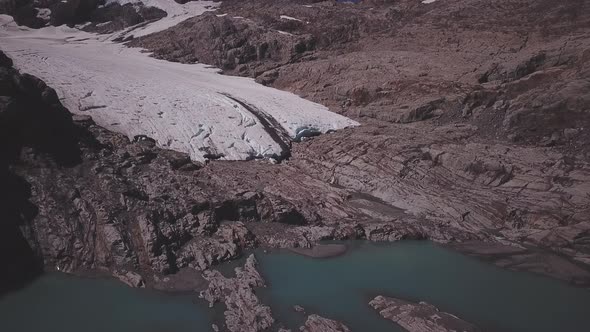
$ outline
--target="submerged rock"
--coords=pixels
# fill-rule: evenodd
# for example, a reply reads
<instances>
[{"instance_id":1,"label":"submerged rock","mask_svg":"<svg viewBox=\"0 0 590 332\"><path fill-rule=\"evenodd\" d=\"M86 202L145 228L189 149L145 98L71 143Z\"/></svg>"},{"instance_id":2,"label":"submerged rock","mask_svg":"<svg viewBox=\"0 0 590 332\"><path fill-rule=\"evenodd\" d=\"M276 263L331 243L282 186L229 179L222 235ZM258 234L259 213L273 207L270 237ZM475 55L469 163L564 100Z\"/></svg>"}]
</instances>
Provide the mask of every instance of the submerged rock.
<instances>
[{"instance_id":1,"label":"submerged rock","mask_svg":"<svg viewBox=\"0 0 590 332\"><path fill-rule=\"evenodd\" d=\"M297 312L305 312L305 308L299 305L295 305L294 307L293 305L293 309Z\"/></svg>"},{"instance_id":2,"label":"submerged rock","mask_svg":"<svg viewBox=\"0 0 590 332\"><path fill-rule=\"evenodd\" d=\"M409 332L454 332L458 331L465 332L482 332L479 328L451 314L445 312L441 312L434 306L424 302L414 303L398 299L381 296L377 296L368 304L378 311L381 316L394 322Z\"/></svg>"}]
</instances>

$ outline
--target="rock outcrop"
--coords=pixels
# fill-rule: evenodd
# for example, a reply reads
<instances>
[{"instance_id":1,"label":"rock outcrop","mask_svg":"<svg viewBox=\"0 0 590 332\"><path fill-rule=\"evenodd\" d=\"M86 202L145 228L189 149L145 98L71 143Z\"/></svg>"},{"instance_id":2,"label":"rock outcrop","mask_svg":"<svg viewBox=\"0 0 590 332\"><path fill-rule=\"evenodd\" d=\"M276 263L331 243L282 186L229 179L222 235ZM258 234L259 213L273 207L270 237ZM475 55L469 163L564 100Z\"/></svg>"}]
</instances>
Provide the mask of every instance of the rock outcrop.
<instances>
[{"instance_id":1,"label":"rock outcrop","mask_svg":"<svg viewBox=\"0 0 590 332\"><path fill-rule=\"evenodd\" d=\"M351 331L348 327L341 323L337 321L322 317L316 314L308 316L304 326L300 327L300 331L305 332L349 332Z\"/></svg>"},{"instance_id":2,"label":"rock outcrop","mask_svg":"<svg viewBox=\"0 0 590 332\"><path fill-rule=\"evenodd\" d=\"M107 3L103 0L51 0L39 1L23 0L19 1L11 0L3 0L0 4L0 14L7 14L13 16L17 24L35 28L41 28L48 25L59 26L63 24L70 26L84 24L84 30L94 32L105 33L112 32L145 22L159 19L166 16L166 12L158 8L145 6L140 2L121 4L114 2Z\"/></svg>"},{"instance_id":3,"label":"rock outcrop","mask_svg":"<svg viewBox=\"0 0 590 332\"><path fill-rule=\"evenodd\" d=\"M409 332L451 332L455 331L466 332L477 332L481 330L475 326L457 317L445 312L441 312L435 307L425 302L415 303L382 296L377 296L368 304L378 311L381 316L394 322Z\"/></svg>"},{"instance_id":4,"label":"rock outcrop","mask_svg":"<svg viewBox=\"0 0 590 332\"><path fill-rule=\"evenodd\" d=\"M150 138L139 137L133 141L95 125L89 117L71 115L60 103L55 91L33 76L22 74L12 68L12 61L0 52L0 96L2 175L5 185L2 189L2 210L6 218L3 227L7 240L2 242L5 266L14 266L5 277L14 280L24 279L20 270L40 271L41 267L69 272L98 269L118 275L125 271L139 274L147 286L153 286L154 282L185 268L204 270L217 263L240 257L243 251L258 246L265 232L277 233L319 220L313 201L290 200L295 191L276 191L271 182L271 173L267 178L268 187L254 187L239 182L242 177L256 175L241 173L220 177L214 162L206 166L192 162L186 155L158 148ZM253 171L281 167L260 161L247 163ZM20 260L10 253L21 252ZM134 277L131 284L142 284ZM216 163L223 168L231 163ZM322 189L321 181L314 181Z\"/></svg>"},{"instance_id":5,"label":"rock outcrop","mask_svg":"<svg viewBox=\"0 0 590 332\"><path fill-rule=\"evenodd\" d=\"M0 214L2 218L0 225L0 263L4 268L0 278L0 293L23 284L40 273L43 267L42 251L37 240L38 230L34 228L31 222L38 214L38 210L32 201L36 193L26 178L20 175L13 169L13 165L19 161L21 154L33 150L51 159L54 165L66 166L79 161L80 152L77 146L77 131L71 120L71 114L60 104L56 92L37 78L26 74L22 74L12 67L12 60L0 51L0 184Z\"/></svg>"},{"instance_id":6,"label":"rock outcrop","mask_svg":"<svg viewBox=\"0 0 590 332\"><path fill-rule=\"evenodd\" d=\"M256 268L257 262L254 255L250 255L246 260L245 265L235 269L236 275L234 278L226 278L218 270L208 270L203 273L204 278L209 281L209 285L207 289L201 292L200 296L209 302L211 306L215 303L220 302L225 304L226 308L225 313L225 324L228 330L232 332L256 332L264 330L270 327L274 322L271 312L269 307L261 304L255 293L254 289L258 287L264 287L265 283Z\"/></svg>"},{"instance_id":7,"label":"rock outcrop","mask_svg":"<svg viewBox=\"0 0 590 332\"><path fill-rule=\"evenodd\" d=\"M167 31L142 38L140 43L159 57L174 61L199 61L222 67L226 73L254 77L260 82L304 96L362 123L361 127L313 138L295 146L289 164L281 167L279 178L288 179L293 170L332 185L325 192L348 191L347 206L328 198L318 218L325 226L344 225L358 212L371 221L363 223L364 237L376 240L423 238L455 242L471 239L537 247L587 265L590 261L589 228L590 201L586 193L590 191L590 124L588 95L590 22L588 16L576 14L590 10L588 2L512 1L491 8L483 2L457 0L424 4L418 1L363 1L355 5L309 1L247 1L224 1L219 10L223 17L211 14L189 20ZM319 227L298 236L262 240L282 245L307 247L317 239L334 237ZM306 191L310 187L290 181L284 185ZM194 38L191 31L210 31ZM269 44L270 56L259 56ZM372 198L357 202L358 193ZM304 43L299 54L294 44ZM394 208L407 214L400 218ZM542 14L531 16L531 8Z\"/></svg>"}]
</instances>

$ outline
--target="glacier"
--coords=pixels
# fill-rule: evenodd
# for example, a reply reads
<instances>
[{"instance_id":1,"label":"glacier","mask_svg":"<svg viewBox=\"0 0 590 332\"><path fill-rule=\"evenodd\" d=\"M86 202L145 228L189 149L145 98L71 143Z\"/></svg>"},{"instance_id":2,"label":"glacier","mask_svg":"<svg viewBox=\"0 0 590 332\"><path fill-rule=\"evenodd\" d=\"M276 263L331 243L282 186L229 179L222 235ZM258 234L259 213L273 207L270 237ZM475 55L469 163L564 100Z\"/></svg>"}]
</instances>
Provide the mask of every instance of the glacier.
<instances>
[{"instance_id":1,"label":"glacier","mask_svg":"<svg viewBox=\"0 0 590 332\"><path fill-rule=\"evenodd\" d=\"M282 158L289 155L291 142L302 138L358 125L355 121L329 111L326 107L289 93L261 85L248 78L221 75L219 70L203 64L182 64L155 59L143 50L113 42L109 36L88 33L66 26L31 29L16 25L11 17L0 14L0 48L12 57L18 69L39 77L56 90L61 101L72 113L90 115L97 124L110 130L122 133L132 139L136 136L143 135L153 138L159 146L189 154L192 160L203 162L208 159L245 160L256 158Z\"/></svg>"}]
</instances>

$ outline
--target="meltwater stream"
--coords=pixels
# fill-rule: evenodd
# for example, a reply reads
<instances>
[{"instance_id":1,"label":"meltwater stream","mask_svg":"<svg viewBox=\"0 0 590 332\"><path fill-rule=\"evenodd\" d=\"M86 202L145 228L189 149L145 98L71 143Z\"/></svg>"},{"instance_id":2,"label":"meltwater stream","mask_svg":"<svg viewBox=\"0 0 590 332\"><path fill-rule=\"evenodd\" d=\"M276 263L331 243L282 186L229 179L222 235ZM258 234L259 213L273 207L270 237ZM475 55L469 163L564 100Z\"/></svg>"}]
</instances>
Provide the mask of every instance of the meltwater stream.
<instances>
[{"instance_id":1,"label":"meltwater stream","mask_svg":"<svg viewBox=\"0 0 590 332\"><path fill-rule=\"evenodd\" d=\"M505 332L581 332L590 330L590 290L572 287L563 282L528 273L507 271L427 242L405 241L391 244L377 244L365 242L349 242L351 249L344 255L327 259L316 259L300 256L285 250L274 250L266 255L262 250L256 251L260 270L270 287L258 291L261 301L271 305L274 317L296 332L305 319L304 315L293 311L293 305L302 305L307 312L342 321L354 332L373 332L402 331L397 325L380 317L368 304L369 300L378 294L416 301L426 301L481 327L484 331ZM114 280L86 279L59 274L48 274L22 290L0 297L0 331L21 332L104 332L200 332L211 331L211 312L203 302L195 302L196 294L174 295L146 290L132 289ZM221 266L225 270L238 262Z\"/></svg>"}]
</instances>

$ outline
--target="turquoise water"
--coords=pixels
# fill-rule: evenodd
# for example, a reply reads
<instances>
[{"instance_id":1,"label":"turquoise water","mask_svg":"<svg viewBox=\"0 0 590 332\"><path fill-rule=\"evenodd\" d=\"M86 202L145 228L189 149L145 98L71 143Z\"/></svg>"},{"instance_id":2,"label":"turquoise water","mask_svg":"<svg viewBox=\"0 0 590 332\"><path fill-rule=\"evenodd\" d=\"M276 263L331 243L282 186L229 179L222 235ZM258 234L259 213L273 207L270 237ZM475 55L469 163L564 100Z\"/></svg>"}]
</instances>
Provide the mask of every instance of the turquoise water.
<instances>
[{"instance_id":1,"label":"turquoise water","mask_svg":"<svg viewBox=\"0 0 590 332\"><path fill-rule=\"evenodd\" d=\"M291 306L297 304L303 306L308 313L316 313L345 322L353 331L403 331L393 323L380 318L367 304L370 299L379 294L417 301L426 301L490 331L525 332L578 332L590 331L590 290L571 287L563 282L528 273L508 271L440 247L428 242L404 242L390 244L356 243L354 249L344 256L328 259L311 259L284 251L257 255L260 265L260 269L270 286L263 294L264 301L271 305L275 316L293 327L301 323L303 315L295 313Z\"/></svg>"},{"instance_id":2,"label":"turquoise water","mask_svg":"<svg viewBox=\"0 0 590 332\"><path fill-rule=\"evenodd\" d=\"M375 244L364 242L352 242L352 249L346 255L327 259L312 259L284 251L274 251L268 254L257 251L260 268L270 287L258 292L263 302L271 305L275 317L296 331L306 316L293 311L293 305L303 305L308 313L315 313L345 322L355 332L402 331L395 324L382 318L368 306L369 300L379 294L417 301L426 301L490 331L521 332L590 332L590 290L572 287L562 282L532 274L508 271L426 242L403 241L391 244ZM40 278L28 287L0 298L0 331L5 332L186 332L210 331L211 313L203 302L196 302L194 294L180 295L130 288L113 280L78 278L61 274L49 274ZM225 271L239 262L233 262L224 267Z\"/></svg>"},{"instance_id":3,"label":"turquoise water","mask_svg":"<svg viewBox=\"0 0 590 332\"><path fill-rule=\"evenodd\" d=\"M195 295L174 295L139 289L133 289L113 280L91 279L78 278L56 273L43 276L23 290L0 297L0 331L5 332L145 332L189 332L211 331L206 304L194 304Z\"/></svg>"}]
</instances>

